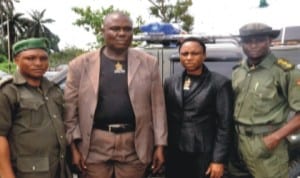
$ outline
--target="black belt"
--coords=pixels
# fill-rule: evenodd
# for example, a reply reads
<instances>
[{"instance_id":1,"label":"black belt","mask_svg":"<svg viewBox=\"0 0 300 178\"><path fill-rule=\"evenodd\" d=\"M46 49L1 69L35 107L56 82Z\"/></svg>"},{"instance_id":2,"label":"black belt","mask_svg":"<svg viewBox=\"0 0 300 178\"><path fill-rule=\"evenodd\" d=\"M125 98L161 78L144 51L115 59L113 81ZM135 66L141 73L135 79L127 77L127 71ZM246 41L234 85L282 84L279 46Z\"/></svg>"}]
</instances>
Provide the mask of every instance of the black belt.
<instances>
[{"instance_id":1,"label":"black belt","mask_svg":"<svg viewBox=\"0 0 300 178\"><path fill-rule=\"evenodd\" d=\"M102 125L94 126L94 128L98 129L103 130L114 133L119 133L132 132L136 129L135 128L132 124L111 124L107 125Z\"/></svg>"},{"instance_id":2,"label":"black belt","mask_svg":"<svg viewBox=\"0 0 300 178\"><path fill-rule=\"evenodd\" d=\"M250 126L252 125L247 125L236 123L235 126L236 131L238 134L247 135L245 136L262 135L267 134L273 132L278 129L282 126L282 124L274 125L256 125Z\"/></svg>"}]
</instances>

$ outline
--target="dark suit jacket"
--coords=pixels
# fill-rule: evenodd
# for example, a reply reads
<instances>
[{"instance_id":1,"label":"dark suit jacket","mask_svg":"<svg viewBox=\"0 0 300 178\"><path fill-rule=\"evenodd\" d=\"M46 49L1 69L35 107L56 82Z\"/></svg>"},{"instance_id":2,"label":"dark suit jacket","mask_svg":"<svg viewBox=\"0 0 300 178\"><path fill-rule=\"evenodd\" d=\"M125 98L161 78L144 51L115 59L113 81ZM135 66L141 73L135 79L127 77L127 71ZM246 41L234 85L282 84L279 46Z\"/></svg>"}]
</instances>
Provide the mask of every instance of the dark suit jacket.
<instances>
[{"instance_id":1,"label":"dark suit jacket","mask_svg":"<svg viewBox=\"0 0 300 178\"><path fill-rule=\"evenodd\" d=\"M183 83L185 72L166 79L164 88L167 112L168 128L168 148L173 149L179 149L185 152L212 154L212 162L226 162L228 155L230 142L232 139L233 101L233 94L230 80L219 74L211 72L204 66L204 71L202 74L204 78L200 86L189 101L183 105Z\"/></svg>"}]
</instances>

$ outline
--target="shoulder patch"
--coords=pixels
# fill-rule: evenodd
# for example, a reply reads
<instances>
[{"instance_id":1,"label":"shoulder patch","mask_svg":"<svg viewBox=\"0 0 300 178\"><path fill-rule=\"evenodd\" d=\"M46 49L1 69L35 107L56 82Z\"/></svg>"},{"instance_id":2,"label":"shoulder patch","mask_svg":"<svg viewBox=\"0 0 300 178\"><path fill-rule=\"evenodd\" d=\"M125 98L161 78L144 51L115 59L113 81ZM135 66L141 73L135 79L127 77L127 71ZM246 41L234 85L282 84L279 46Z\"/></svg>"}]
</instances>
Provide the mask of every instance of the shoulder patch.
<instances>
[{"instance_id":1,"label":"shoulder patch","mask_svg":"<svg viewBox=\"0 0 300 178\"><path fill-rule=\"evenodd\" d=\"M6 76L1 78L0 79L0 88L1 88L5 85L12 82L13 81L13 77L11 76Z\"/></svg>"},{"instance_id":2,"label":"shoulder patch","mask_svg":"<svg viewBox=\"0 0 300 178\"><path fill-rule=\"evenodd\" d=\"M295 65L290 62L286 59L282 58L278 58L280 59L277 59L276 64L285 71L290 71L288 70L294 69Z\"/></svg>"}]
</instances>

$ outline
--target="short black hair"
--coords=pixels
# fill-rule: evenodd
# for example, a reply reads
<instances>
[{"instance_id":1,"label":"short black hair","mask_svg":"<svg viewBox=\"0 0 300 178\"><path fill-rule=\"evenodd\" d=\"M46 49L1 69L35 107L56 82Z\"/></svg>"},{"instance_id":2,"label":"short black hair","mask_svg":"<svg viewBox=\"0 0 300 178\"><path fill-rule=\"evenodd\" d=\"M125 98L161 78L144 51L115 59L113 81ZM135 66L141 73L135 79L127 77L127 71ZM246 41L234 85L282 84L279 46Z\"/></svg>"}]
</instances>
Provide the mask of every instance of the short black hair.
<instances>
[{"instance_id":1,"label":"short black hair","mask_svg":"<svg viewBox=\"0 0 300 178\"><path fill-rule=\"evenodd\" d=\"M178 49L180 53L180 50L183 44L187 42L196 42L201 46L202 46L204 54L206 53L206 46L204 42L200 39L195 37L187 37L189 38L185 38L179 45L179 49Z\"/></svg>"}]
</instances>

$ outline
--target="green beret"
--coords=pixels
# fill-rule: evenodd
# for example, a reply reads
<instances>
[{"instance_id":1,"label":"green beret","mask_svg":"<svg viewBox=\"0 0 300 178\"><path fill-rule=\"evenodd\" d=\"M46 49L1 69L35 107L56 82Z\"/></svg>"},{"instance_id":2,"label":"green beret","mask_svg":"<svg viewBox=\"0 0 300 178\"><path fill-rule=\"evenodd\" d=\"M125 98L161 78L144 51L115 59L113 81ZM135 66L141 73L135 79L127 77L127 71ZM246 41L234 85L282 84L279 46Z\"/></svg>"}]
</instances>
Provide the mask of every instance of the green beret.
<instances>
[{"instance_id":1,"label":"green beret","mask_svg":"<svg viewBox=\"0 0 300 178\"><path fill-rule=\"evenodd\" d=\"M48 52L49 48L49 44L47 39L45 38L31 38L23 40L22 40L15 43L12 48L13 56L14 56L23 51L30 49L42 49Z\"/></svg>"},{"instance_id":2,"label":"green beret","mask_svg":"<svg viewBox=\"0 0 300 178\"><path fill-rule=\"evenodd\" d=\"M257 36L264 35L269 36L273 38L275 38L280 34L280 30L271 30L273 29L269 26L265 24L261 23L250 23L243 26L239 29L240 37L244 37Z\"/></svg>"}]
</instances>

